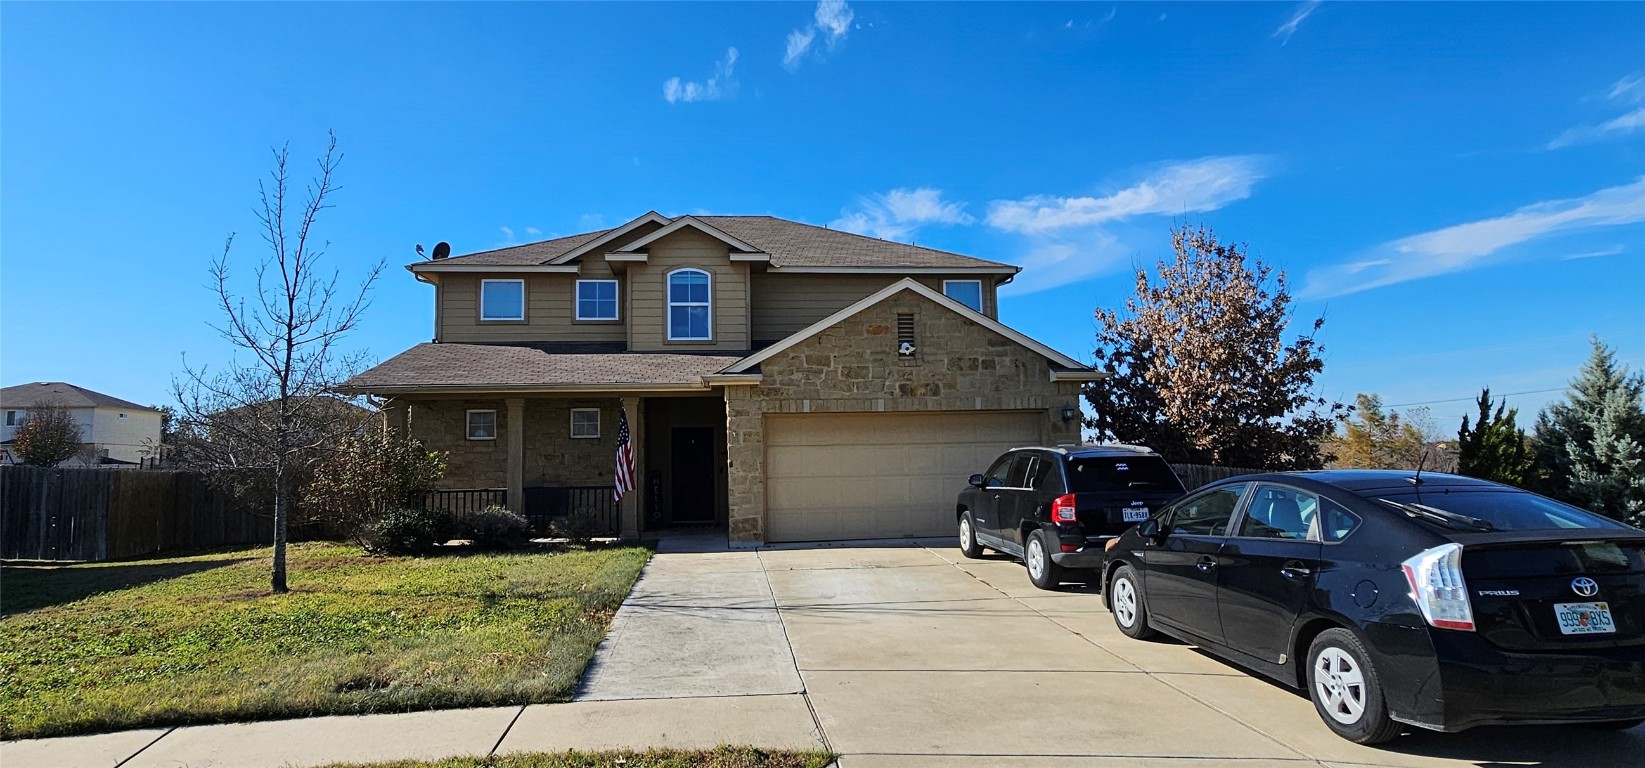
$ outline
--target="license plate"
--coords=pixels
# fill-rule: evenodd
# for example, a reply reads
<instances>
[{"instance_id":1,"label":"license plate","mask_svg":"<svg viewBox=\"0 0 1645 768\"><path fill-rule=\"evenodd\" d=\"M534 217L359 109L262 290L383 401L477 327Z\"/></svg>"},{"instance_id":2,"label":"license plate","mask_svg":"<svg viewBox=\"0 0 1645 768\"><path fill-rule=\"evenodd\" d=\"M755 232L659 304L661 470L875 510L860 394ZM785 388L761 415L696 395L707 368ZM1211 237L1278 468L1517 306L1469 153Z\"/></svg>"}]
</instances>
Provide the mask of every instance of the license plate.
<instances>
[{"instance_id":1,"label":"license plate","mask_svg":"<svg viewBox=\"0 0 1645 768\"><path fill-rule=\"evenodd\" d=\"M1122 511L1122 518L1124 522L1140 522L1148 519L1150 514L1150 510L1146 508L1127 508Z\"/></svg>"},{"instance_id":2,"label":"license plate","mask_svg":"<svg viewBox=\"0 0 1645 768\"><path fill-rule=\"evenodd\" d=\"M1567 635L1613 633L1617 630L1607 603L1603 602L1589 602L1587 603L1567 603L1554 605L1557 620L1561 633Z\"/></svg>"}]
</instances>

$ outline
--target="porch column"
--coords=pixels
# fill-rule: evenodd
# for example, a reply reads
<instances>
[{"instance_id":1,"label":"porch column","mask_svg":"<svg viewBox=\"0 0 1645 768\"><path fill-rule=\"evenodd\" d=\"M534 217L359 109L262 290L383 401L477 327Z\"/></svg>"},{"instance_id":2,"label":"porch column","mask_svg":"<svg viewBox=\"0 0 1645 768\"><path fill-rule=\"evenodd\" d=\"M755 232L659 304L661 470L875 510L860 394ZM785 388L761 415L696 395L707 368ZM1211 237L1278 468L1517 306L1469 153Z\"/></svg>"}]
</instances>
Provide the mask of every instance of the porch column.
<instances>
[{"instance_id":1,"label":"porch column","mask_svg":"<svg viewBox=\"0 0 1645 768\"><path fill-rule=\"evenodd\" d=\"M507 398L505 401L507 410L506 421L507 449L507 505L509 509L523 515L524 483L524 435L525 429L524 398Z\"/></svg>"},{"instance_id":2,"label":"porch column","mask_svg":"<svg viewBox=\"0 0 1645 768\"><path fill-rule=\"evenodd\" d=\"M626 397L621 399L622 407L627 414L630 430L630 438L635 456L635 489L624 496L621 502L621 539L634 540L640 538L640 525L648 492L646 477L648 461L645 438L645 424L642 397Z\"/></svg>"}]
</instances>

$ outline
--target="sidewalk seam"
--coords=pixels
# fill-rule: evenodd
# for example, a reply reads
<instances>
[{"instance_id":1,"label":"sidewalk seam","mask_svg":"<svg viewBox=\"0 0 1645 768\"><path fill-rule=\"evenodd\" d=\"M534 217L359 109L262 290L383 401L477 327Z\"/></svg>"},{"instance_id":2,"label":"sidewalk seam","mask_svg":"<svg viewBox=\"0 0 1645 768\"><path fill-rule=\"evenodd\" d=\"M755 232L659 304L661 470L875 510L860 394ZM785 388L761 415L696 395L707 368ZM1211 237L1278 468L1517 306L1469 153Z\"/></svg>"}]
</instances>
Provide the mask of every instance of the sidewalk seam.
<instances>
[{"instance_id":1,"label":"sidewalk seam","mask_svg":"<svg viewBox=\"0 0 1645 768\"><path fill-rule=\"evenodd\" d=\"M503 731L486 756L494 756L507 736L524 712L528 705L521 705L518 710Z\"/></svg>"},{"instance_id":2,"label":"sidewalk seam","mask_svg":"<svg viewBox=\"0 0 1645 768\"><path fill-rule=\"evenodd\" d=\"M788 634L782 606L776 597L775 590L770 577L770 571L766 566L759 550L755 550L755 555L768 589L771 595L772 606L779 619L779 625L783 633L784 642L788 649L800 687L799 692L813 721L818 737L826 751L833 751L826 733L810 697L804 676L800 670L791 639ZM837 759L833 762L838 763Z\"/></svg>"},{"instance_id":3,"label":"sidewalk seam","mask_svg":"<svg viewBox=\"0 0 1645 768\"><path fill-rule=\"evenodd\" d=\"M179 727L175 726L165 730L165 732L161 734L127 757L115 764L114 768L120 768L133 760L162 739L168 736L175 731Z\"/></svg>"}]
</instances>

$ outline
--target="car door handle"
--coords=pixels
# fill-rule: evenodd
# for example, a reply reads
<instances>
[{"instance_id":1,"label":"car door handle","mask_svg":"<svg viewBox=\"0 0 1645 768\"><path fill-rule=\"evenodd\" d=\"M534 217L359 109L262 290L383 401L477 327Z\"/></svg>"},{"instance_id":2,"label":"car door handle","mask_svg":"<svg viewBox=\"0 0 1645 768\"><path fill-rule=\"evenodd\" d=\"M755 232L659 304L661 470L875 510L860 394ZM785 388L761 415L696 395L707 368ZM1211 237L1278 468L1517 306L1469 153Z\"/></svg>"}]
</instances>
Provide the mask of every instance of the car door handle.
<instances>
[{"instance_id":1,"label":"car door handle","mask_svg":"<svg viewBox=\"0 0 1645 768\"><path fill-rule=\"evenodd\" d=\"M1280 571L1282 575L1293 580L1303 578L1311 575L1311 570L1298 561L1289 561L1283 565Z\"/></svg>"},{"instance_id":2,"label":"car door handle","mask_svg":"<svg viewBox=\"0 0 1645 768\"><path fill-rule=\"evenodd\" d=\"M1197 569L1203 572L1210 572L1216 565L1216 560L1208 554L1200 558L1196 564Z\"/></svg>"}]
</instances>

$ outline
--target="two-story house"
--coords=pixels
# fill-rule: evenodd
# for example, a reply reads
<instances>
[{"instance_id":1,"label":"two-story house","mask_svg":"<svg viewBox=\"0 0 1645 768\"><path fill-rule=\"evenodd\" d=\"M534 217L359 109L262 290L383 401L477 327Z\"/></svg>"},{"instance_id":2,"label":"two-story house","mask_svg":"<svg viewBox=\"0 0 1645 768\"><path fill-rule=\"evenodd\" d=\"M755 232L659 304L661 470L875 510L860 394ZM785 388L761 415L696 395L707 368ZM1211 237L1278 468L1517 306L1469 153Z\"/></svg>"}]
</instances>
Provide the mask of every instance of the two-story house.
<instances>
[{"instance_id":1,"label":"two-story house","mask_svg":"<svg viewBox=\"0 0 1645 768\"><path fill-rule=\"evenodd\" d=\"M614 229L409 265L416 278L435 287L435 337L349 380L347 391L387 397L386 418L436 450L449 451L448 488L505 488L509 505L517 510L534 488L613 486L620 412L626 414L637 459L638 491L623 497L623 533L693 524L723 526L734 544L943 535L955 529L954 499L967 477L1009 446L1078 441L1080 385L1102 374L997 322L996 290L1020 270L1015 266L763 216L663 216L652 212Z\"/></svg>"},{"instance_id":2,"label":"two-story house","mask_svg":"<svg viewBox=\"0 0 1645 768\"><path fill-rule=\"evenodd\" d=\"M80 464L89 459L98 462L135 463L158 456L162 435L162 414L152 408L64 382L34 382L0 389L0 411L4 414L0 427L0 450L6 451L4 461L11 461L10 446L16 433L27 421L31 410L43 407L56 407L65 410L80 427L80 439L88 448L84 455L67 460L65 464Z\"/></svg>"}]
</instances>

